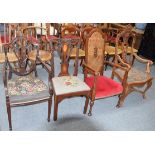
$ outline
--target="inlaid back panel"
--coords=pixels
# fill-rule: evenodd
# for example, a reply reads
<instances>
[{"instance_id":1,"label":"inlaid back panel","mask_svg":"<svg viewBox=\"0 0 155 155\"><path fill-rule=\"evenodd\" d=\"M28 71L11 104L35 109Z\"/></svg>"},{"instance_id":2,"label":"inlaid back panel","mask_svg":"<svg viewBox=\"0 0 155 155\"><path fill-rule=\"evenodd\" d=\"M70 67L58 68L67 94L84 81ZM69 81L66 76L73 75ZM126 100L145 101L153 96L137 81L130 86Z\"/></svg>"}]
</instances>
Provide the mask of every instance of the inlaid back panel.
<instances>
[{"instance_id":1,"label":"inlaid back panel","mask_svg":"<svg viewBox=\"0 0 155 155\"><path fill-rule=\"evenodd\" d=\"M105 39L103 33L98 29L93 29L90 33L87 39L86 40L86 58L85 60L88 65L95 70L100 72L103 68L104 57L104 53Z\"/></svg>"}]
</instances>

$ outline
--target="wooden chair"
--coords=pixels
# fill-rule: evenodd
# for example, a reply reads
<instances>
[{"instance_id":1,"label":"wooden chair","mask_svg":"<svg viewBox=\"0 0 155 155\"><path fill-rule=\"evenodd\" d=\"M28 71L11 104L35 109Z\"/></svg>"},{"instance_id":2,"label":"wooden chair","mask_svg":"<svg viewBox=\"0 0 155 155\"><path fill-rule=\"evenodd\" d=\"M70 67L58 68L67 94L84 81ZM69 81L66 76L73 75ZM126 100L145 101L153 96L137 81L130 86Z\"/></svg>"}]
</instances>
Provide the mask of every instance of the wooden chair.
<instances>
[{"instance_id":1,"label":"wooden chair","mask_svg":"<svg viewBox=\"0 0 155 155\"><path fill-rule=\"evenodd\" d=\"M37 56L39 55L39 51L37 52L36 59L31 61L28 57L27 53L31 51L32 47L29 44L27 38L23 37L24 36L20 36L13 39L11 43L7 45L10 50L16 55L17 60L15 64L14 65L10 62L6 49L5 56L6 60L5 61L5 66L3 78L5 90L6 100L7 111L9 124L9 129L12 130L11 112L11 108L21 106L25 106L43 102L48 101L48 121L50 121L51 108L52 104L52 91L50 85L49 87L41 80L37 77L34 76L33 73L35 71L37 59L42 60ZM14 73L14 74L13 78L9 79L8 71ZM48 82L51 83L52 74L53 73L49 72Z\"/></svg>"},{"instance_id":2,"label":"wooden chair","mask_svg":"<svg viewBox=\"0 0 155 155\"><path fill-rule=\"evenodd\" d=\"M85 96L86 98L85 107L83 108L87 109L88 103L88 97L90 89L82 80L80 80L77 76L78 70L77 72L78 66L78 56L80 44L79 45L79 40L71 40L61 39L62 54L61 59L61 71L58 77L54 77L52 80L52 83L54 95L54 118L53 118L55 122L57 119L58 109L58 105L63 99L78 96ZM70 53L71 51L72 53L71 47L72 49L75 44L76 42L77 44L76 56L75 61L75 67L73 73L73 75L70 74L68 70L69 65L68 61Z\"/></svg>"},{"instance_id":3,"label":"wooden chair","mask_svg":"<svg viewBox=\"0 0 155 155\"><path fill-rule=\"evenodd\" d=\"M61 33L61 37L65 39L76 39L74 40L78 39L81 39L80 34L80 29L76 27L78 26L73 25L68 25L64 27ZM79 52L79 59L81 59L81 61L80 65L81 65L83 60L85 56L85 51L81 48L83 47L80 47ZM75 61L76 55L76 46L74 46L74 48L72 50L71 54L69 56L69 60L72 59L74 59Z\"/></svg>"},{"instance_id":4,"label":"wooden chair","mask_svg":"<svg viewBox=\"0 0 155 155\"><path fill-rule=\"evenodd\" d=\"M54 49L57 44L58 39L60 34L59 35L60 31L59 33L60 29L60 24L54 23L46 23L47 35L42 35L41 38L43 44L45 45L46 49L46 51L49 47L48 44L49 46L49 41L53 43L53 45L52 43L53 47Z\"/></svg>"},{"instance_id":5,"label":"wooden chair","mask_svg":"<svg viewBox=\"0 0 155 155\"><path fill-rule=\"evenodd\" d=\"M91 88L91 91L89 96L90 100L90 109L88 115L91 116L92 114L92 108L96 99L100 99L109 97L117 95L119 95L123 92L123 88L121 84L115 81L108 77L104 76L104 67L106 63L121 69L122 70L127 70L117 64L115 64L105 61L104 57L105 55L105 48L106 36L100 29L96 28L89 33L89 34L86 40L86 53L84 67L84 80L87 85ZM86 113L86 112L87 111L83 112Z\"/></svg>"},{"instance_id":6,"label":"wooden chair","mask_svg":"<svg viewBox=\"0 0 155 155\"><path fill-rule=\"evenodd\" d=\"M94 27L90 25L87 26L86 26L82 29L81 33L82 45L82 49L85 50L85 47L86 39L89 33Z\"/></svg>"},{"instance_id":7,"label":"wooden chair","mask_svg":"<svg viewBox=\"0 0 155 155\"><path fill-rule=\"evenodd\" d=\"M135 35L132 31L131 27L126 27L126 29L117 35L116 44L115 63L120 64L120 65L125 67L129 69L127 70L129 71L125 72L117 68L113 67L112 78L117 77L122 83L124 90L122 94L120 95L117 107L119 107L123 106L124 101L128 94L134 91L136 91L142 94L143 96L143 98L145 98L145 94L147 90L151 87L152 83L152 79L153 79L151 75L150 66L152 63L152 61L139 57L134 51ZM137 68L135 64L134 63L134 59L141 63L141 65L143 64L145 65L146 63L146 70L144 66L144 68ZM120 56L118 53L119 47L117 46L121 45L122 54ZM130 49L130 53L128 52Z\"/></svg>"},{"instance_id":8,"label":"wooden chair","mask_svg":"<svg viewBox=\"0 0 155 155\"><path fill-rule=\"evenodd\" d=\"M47 38L47 29L43 27L35 26L29 26L25 28L24 27L23 32L24 36L28 39L29 43L29 44L33 45L33 50L31 50L28 54L28 58L33 61L36 61L36 55L38 54L36 49L40 48L39 49L39 53L38 58L39 56L41 60L47 64L51 63L49 62L54 60L50 60L53 59L53 58L51 54L51 49L49 48L48 49L43 47L43 46L42 42L41 37L45 36L43 37ZM36 31L39 30L41 31L44 30L44 35L39 38L38 37ZM46 45L48 44L49 47L50 47L48 39L46 39ZM38 65L39 63L41 61L37 62Z\"/></svg>"},{"instance_id":9,"label":"wooden chair","mask_svg":"<svg viewBox=\"0 0 155 155\"><path fill-rule=\"evenodd\" d=\"M112 61L113 63L115 56L115 52L116 40L118 33L122 32L125 28L123 29L113 28L111 27L107 29L106 32L107 36L107 40L105 48L106 52L106 61L109 61L111 57L112 59L113 57ZM121 55L122 51L120 43L118 43L118 47L117 54L120 55ZM130 54L131 52L131 47L128 47L127 54ZM137 53L138 51L137 49L133 48L133 52ZM129 27L131 30L132 28L132 26L131 25L127 25L126 28ZM108 63L105 67L105 71L107 68Z\"/></svg>"}]
</instances>

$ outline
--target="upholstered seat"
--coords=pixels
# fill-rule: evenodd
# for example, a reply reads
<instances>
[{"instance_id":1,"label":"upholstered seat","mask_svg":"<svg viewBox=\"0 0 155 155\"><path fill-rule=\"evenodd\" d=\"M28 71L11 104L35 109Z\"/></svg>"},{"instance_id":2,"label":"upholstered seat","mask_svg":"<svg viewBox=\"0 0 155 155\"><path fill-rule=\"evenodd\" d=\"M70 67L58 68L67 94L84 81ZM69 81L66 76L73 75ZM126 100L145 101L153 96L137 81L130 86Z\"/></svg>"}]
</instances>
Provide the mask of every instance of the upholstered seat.
<instances>
[{"instance_id":1,"label":"upholstered seat","mask_svg":"<svg viewBox=\"0 0 155 155\"><path fill-rule=\"evenodd\" d=\"M144 83L147 79L147 73L140 70L134 67L132 67L128 73L127 83L128 81L128 83L133 82L131 83L136 82L140 82L144 81ZM120 76L123 80L124 74L125 72L123 70L117 69L116 68L115 72L120 75Z\"/></svg>"},{"instance_id":2,"label":"upholstered seat","mask_svg":"<svg viewBox=\"0 0 155 155\"><path fill-rule=\"evenodd\" d=\"M115 81L110 78L103 76L99 76L97 77L96 86L96 92L95 99L108 97L120 94L121 92L122 94L123 89L122 85L119 83ZM94 76L90 76L90 77L85 78L85 81L87 85L91 88L93 87L94 83Z\"/></svg>"},{"instance_id":3,"label":"upholstered seat","mask_svg":"<svg viewBox=\"0 0 155 155\"><path fill-rule=\"evenodd\" d=\"M37 45L38 41L34 36L29 36L27 37L28 41L29 41L33 43L36 43Z\"/></svg>"},{"instance_id":4,"label":"upholstered seat","mask_svg":"<svg viewBox=\"0 0 155 155\"><path fill-rule=\"evenodd\" d=\"M111 35L107 35L107 41L113 43L117 42L116 41L116 37L112 37Z\"/></svg>"},{"instance_id":5,"label":"upholstered seat","mask_svg":"<svg viewBox=\"0 0 155 155\"><path fill-rule=\"evenodd\" d=\"M8 93L10 97L11 103L12 104L16 103L17 104L22 102L24 103L28 101L32 102L39 99L40 97L41 101L43 98L49 98L50 95L49 94L48 88L44 82L38 78L34 77L32 76L34 75L30 75L28 76L19 76L14 78L10 80L8 80L8 86L7 84L8 89Z\"/></svg>"},{"instance_id":6,"label":"upholstered seat","mask_svg":"<svg viewBox=\"0 0 155 155\"><path fill-rule=\"evenodd\" d=\"M80 37L76 35L64 35L63 38L70 39L79 39Z\"/></svg>"},{"instance_id":7,"label":"upholstered seat","mask_svg":"<svg viewBox=\"0 0 155 155\"><path fill-rule=\"evenodd\" d=\"M4 63L5 61L5 54L4 53L0 53L0 63Z\"/></svg>"},{"instance_id":8,"label":"upholstered seat","mask_svg":"<svg viewBox=\"0 0 155 155\"><path fill-rule=\"evenodd\" d=\"M114 55L115 55L115 47L114 46L106 45L105 48L105 54ZM120 48L118 51L118 54L121 54L122 52Z\"/></svg>"},{"instance_id":9,"label":"upholstered seat","mask_svg":"<svg viewBox=\"0 0 155 155\"><path fill-rule=\"evenodd\" d=\"M84 82L77 77L75 76L63 76L61 77L54 77L52 80L52 82L54 89L56 95L59 95L71 93L75 93L83 91L88 91L91 89L84 83L86 82Z\"/></svg>"},{"instance_id":10,"label":"upholstered seat","mask_svg":"<svg viewBox=\"0 0 155 155\"><path fill-rule=\"evenodd\" d=\"M1 38L0 38L2 43L10 43L9 42L9 36L3 37L5 36L1 36ZM7 42L5 42L5 41L6 41Z\"/></svg>"},{"instance_id":11,"label":"upholstered seat","mask_svg":"<svg viewBox=\"0 0 155 155\"><path fill-rule=\"evenodd\" d=\"M42 61L47 61L51 60L51 53L47 51L41 50L39 50L39 56ZM36 50L29 52L28 55L29 59L35 61L36 60L37 52Z\"/></svg>"},{"instance_id":12,"label":"upholstered seat","mask_svg":"<svg viewBox=\"0 0 155 155\"><path fill-rule=\"evenodd\" d=\"M54 40L58 39L58 37L53 35L48 35L47 38L50 40ZM42 41L45 42L46 42L46 37L47 36L41 36Z\"/></svg>"},{"instance_id":13,"label":"upholstered seat","mask_svg":"<svg viewBox=\"0 0 155 155\"><path fill-rule=\"evenodd\" d=\"M127 52L129 55L131 52L132 48L130 47L128 47ZM138 50L134 48L133 47L133 52L136 53L138 52Z\"/></svg>"},{"instance_id":14,"label":"upholstered seat","mask_svg":"<svg viewBox=\"0 0 155 155\"><path fill-rule=\"evenodd\" d=\"M16 57L16 54L12 51L11 51L7 53L7 55L9 62L14 62L18 61L18 57L17 59L18 53Z\"/></svg>"}]
</instances>

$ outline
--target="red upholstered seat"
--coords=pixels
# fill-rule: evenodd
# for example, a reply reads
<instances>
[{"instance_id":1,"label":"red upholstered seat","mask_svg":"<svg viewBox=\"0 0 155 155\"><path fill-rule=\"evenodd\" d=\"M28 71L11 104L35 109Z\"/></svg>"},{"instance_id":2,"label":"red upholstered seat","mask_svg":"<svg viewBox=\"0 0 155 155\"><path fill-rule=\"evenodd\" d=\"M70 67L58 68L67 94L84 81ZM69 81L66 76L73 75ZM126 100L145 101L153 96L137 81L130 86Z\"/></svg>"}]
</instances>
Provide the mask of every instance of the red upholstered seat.
<instances>
[{"instance_id":1,"label":"red upholstered seat","mask_svg":"<svg viewBox=\"0 0 155 155\"><path fill-rule=\"evenodd\" d=\"M109 35L107 37L107 41L115 43L116 41L116 37L113 37Z\"/></svg>"},{"instance_id":2,"label":"red upholstered seat","mask_svg":"<svg viewBox=\"0 0 155 155\"><path fill-rule=\"evenodd\" d=\"M38 43L38 41L35 37L31 36L29 36L27 37L28 41L32 41L34 43Z\"/></svg>"},{"instance_id":3,"label":"red upholstered seat","mask_svg":"<svg viewBox=\"0 0 155 155\"><path fill-rule=\"evenodd\" d=\"M73 39L79 39L81 37L74 35L66 35L62 37L68 39L70 38Z\"/></svg>"},{"instance_id":4,"label":"red upholstered seat","mask_svg":"<svg viewBox=\"0 0 155 155\"><path fill-rule=\"evenodd\" d=\"M96 94L95 98L103 98L112 96L117 95L121 93L122 93L123 89L122 85L119 83L115 81L110 78L103 76L99 76L97 77L96 88ZM85 81L87 85L88 85L91 89L94 83L94 77L92 76L90 77L85 78Z\"/></svg>"},{"instance_id":5,"label":"red upholstered seat","mask_svg":"<svg viewBox=\"0 0 155 155\"><path fill-rule=\"evenodd\" d=\"M5 39L7 44L9 41L9 37L7 35L6 38L3 36L1 36L1 42L4 43L5 43Z\"/></svg>"},{"instance_id":6,"label":"red upholstered seat","mask_svg":"<svg viewBox=\"0 0 155 155\"><path fill-rule=\"evenodd\" d=\"M47 36L49 40L59 39L58 38L58 37L53 35L49 35ZM42 41L46 42L46 36L41 36Z\"/></svg>"}]
</instances>

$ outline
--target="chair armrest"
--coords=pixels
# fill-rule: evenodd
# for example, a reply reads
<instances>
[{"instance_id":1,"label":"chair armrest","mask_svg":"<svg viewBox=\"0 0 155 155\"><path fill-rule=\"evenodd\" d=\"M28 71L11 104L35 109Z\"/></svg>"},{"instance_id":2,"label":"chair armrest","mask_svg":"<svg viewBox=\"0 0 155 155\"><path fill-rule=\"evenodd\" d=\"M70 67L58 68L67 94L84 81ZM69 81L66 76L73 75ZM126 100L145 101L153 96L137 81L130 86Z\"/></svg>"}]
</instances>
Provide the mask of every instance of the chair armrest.
<instances>
[{"instance_id":1,"label":"chair armrest","mask_svg":"<svg viewBox=\"0 0 155 155\"><path fill-rule=\"evenodd\" d=\"M133 53L133 54L137 60L143 63L149 63L151 65L154 63L150 60L142 58L135 53Z\"/></svg>"},{"instance_id":2,"label":"chair armrest","mask_svg":"<svg viewBox=\"0 0 155 155\"><path fill-rule=\"evenodd\" d=\"M119 55L117 55L118 61L119 59L120 64L128 68L130 68L130 65L124 62Z\"/></svg>"},{"instance_id":3,"label":"chair armrest","mask_svg":"<svg viewBox=\"0 0 155 155\"><path fill-rule=\"evenodd\" d=\"M120 69L125 71L129 71L131 67L129 65L126 67L124 67L118 64L107 61L104 61L104 63L106 63L113 67L120 68Z\"/></svg>"},{"instance_id":4,"label":"chair armrest","mask_svg":"<svg viewBox=\"0 0 155 155\"><path fill-rule=\"evenodd\" d=\"M37 56L37 58L41 63L44 67L46 71L50 74L52 73L52 71L50 67L44 62L43 62L39 56Z\"/></svg>"},{"instance_id":5,"label":"chair armrest","mask_svg":"<svg viewBox=\"0 0 155 155\"><path fill-rule=\"evenodd\" d=\"M146 59L144 59L140 57L135 53L133 53L133 54L138 61L144 63L146 63L146 73L150 73L150 69L151 71L150 66L151 65L154 63L150 60Z\"/></svg>"}]
</instances>

